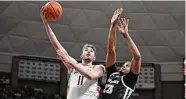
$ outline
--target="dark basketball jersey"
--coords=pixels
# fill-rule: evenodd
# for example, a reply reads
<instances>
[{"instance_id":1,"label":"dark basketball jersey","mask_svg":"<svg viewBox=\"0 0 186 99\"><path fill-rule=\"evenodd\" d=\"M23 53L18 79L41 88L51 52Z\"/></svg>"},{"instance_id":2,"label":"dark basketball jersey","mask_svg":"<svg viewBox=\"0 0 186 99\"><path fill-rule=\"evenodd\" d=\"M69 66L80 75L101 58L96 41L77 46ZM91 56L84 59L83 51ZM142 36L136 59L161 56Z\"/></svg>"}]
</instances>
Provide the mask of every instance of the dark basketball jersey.
<instances>
[{"instance_id":1,"label":"dark basketball jersey","mask_svg":"<svg viewBox=\"0 0 186 99\"><path fill-rule=\"evenodd\" d=\"M103 90L102 99L129 99L131 95L134 90L135 83L137 82L137 77L139 76L135 74L130 71L128 74L125 74L121 72L119 72L116 70L115 66L115 65L108 68L107 69L107 81L105 86Z\"/></svg>"}]
</instances>

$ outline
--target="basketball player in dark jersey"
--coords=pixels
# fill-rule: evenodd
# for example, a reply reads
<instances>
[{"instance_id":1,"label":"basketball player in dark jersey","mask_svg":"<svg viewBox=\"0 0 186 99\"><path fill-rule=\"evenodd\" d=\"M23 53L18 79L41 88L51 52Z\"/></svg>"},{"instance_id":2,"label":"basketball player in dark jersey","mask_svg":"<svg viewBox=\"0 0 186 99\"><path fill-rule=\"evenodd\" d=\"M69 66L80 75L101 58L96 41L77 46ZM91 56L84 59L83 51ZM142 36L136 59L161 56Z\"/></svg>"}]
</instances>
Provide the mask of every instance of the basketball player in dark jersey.
<instances>
[{"instance_id":1,"label":"basketball player in dark jersey","mask_svg":"<svg viewBox=\"0 0 186 99\"><path fill-rule=\"evenodd\" d=\"M107 48L106 64L107 74L107 79L106 84L103 89L102 99L129 99L131 95L135 88L134 88L137 81L139 72L140 72L141 62L141 56L139 51L135 44L131 38L128 32L128 27L129 19L121 18L120 20L120 16L123 10L124 9L120 8L115 11L113 16L111 20L111 24L109 32ZM125 64L119 68L116 68L115 64L116 62L116 50L115 52L116 46L116 34L117 20L119 24L118 29L126 40L129 48L133 56L132 60L130 61L125 62ZM125 52L121 53L118 54L125 54Z\"/></svg>"}]
</instances>

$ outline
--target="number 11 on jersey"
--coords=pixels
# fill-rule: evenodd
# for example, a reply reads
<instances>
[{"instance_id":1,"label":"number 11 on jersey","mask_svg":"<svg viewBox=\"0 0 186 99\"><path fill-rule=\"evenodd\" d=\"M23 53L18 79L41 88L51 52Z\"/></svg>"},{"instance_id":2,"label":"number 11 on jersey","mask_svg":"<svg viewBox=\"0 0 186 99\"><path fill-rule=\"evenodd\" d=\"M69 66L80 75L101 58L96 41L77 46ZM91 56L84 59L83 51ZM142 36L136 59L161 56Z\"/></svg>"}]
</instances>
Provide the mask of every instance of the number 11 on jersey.
<instances>
[{"instance_id":1,"label":"number 11 on jersey","mask_svg":"<svg viewBox=\"0 0 186 99\"><path fill-rule=\"evenodd\" d=\"M82 85L83 83L83 79L85 78L81 75L79 75L78 80L78 84L76 85Z\"/></svg>"}]
</instances>

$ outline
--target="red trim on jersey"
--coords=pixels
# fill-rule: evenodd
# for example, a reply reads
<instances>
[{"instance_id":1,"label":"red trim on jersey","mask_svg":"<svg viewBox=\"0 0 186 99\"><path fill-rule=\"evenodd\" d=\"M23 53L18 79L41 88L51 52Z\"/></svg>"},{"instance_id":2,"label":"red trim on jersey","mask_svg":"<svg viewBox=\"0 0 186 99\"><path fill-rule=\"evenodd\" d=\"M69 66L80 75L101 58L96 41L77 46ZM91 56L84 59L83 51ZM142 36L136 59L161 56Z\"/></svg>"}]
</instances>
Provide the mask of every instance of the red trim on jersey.
<instances>
[{"instance_id":1,"label":"red trim on jersey","mask_svg":"<svg viewBox=\"0 0 186 99\"><path fill-rule=\"evenodd\" d=\"M184 75L186 75L186 63L184 63Z\"/></svg>"},{"instance_id":2,"label":"red trim on jersey","mask_svg":"<svg viewBox=\"0 0 186 99\"><path fill-rule=\"evenodd\" d=\"M101 88L99 87L97 87L96 91L99 92L101 91Z\"/></svg>"}]
</instances>

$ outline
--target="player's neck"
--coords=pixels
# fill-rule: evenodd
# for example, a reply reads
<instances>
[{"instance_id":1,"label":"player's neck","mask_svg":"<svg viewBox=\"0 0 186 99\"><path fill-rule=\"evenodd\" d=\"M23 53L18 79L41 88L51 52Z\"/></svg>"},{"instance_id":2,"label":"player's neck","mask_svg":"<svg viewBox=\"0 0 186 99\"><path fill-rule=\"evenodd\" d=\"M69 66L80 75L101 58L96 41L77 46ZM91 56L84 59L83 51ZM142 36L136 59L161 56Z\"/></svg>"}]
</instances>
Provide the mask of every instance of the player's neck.
<instances>
[{"instance_id":1,"label":"player's neck","mask_svg":"<svg viewBox=\"0 0 186 99\"><path fill-rule=\"evenodd\" d=\"M82 60L82 65L87 66L91 66L92 65L92 61L90 61Z\"/></svg>"}]
</instances>

